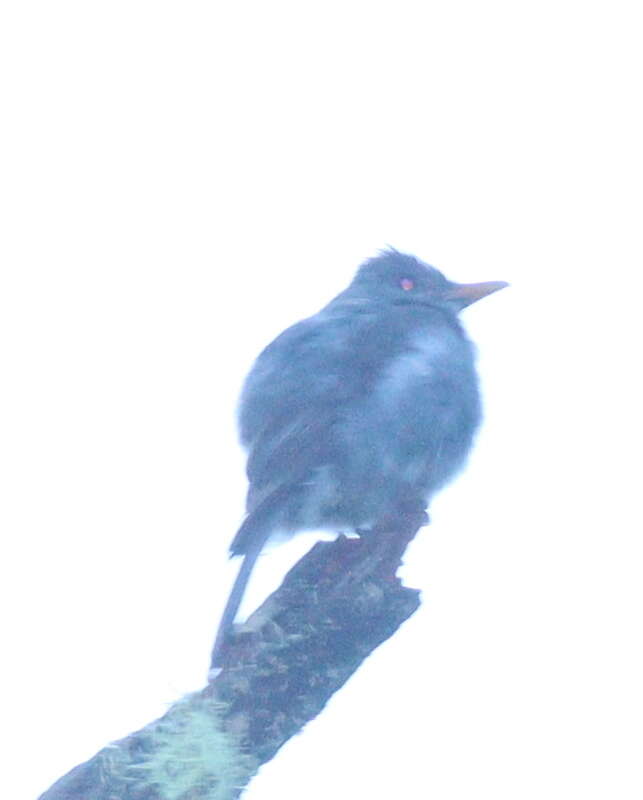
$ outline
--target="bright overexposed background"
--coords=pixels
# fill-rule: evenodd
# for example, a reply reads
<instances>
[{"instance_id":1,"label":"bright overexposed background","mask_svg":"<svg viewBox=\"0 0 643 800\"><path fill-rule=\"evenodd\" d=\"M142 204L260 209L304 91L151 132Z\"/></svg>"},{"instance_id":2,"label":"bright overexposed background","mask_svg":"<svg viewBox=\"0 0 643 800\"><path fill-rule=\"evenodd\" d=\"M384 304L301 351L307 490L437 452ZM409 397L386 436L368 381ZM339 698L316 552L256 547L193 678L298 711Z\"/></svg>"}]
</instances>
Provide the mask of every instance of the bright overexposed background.
<instances>
[{"instance_id":1,"label":"bright overexposed background","mask_svg":"<svg viewBox=\"0 0 643 800\"><path fill-rule=\"evenodd\" d=\"M477 346L487 417L468 469L433 505L432 522L408 551L403 578L423 592L423 608L361 668L321 715L260 771L246 798L425 797L440 800L641 798L643 553L640 496L642 189L641 29L636 2L236 2L7 0L0 11L1 148L0 422L2 575L2 798L31 800L71 767L159 715L177 698L204 685L215 625L237 565L227 561L226 548L242 516L245 479L233 422L239 386L256 353L283 327L315 311L346 285L360 261L387 244L417 254L459 281L508 280L513 286L464 311L463 319ZM304 537L263 557L246 608L252 608L314 539Z\"/></svg>"}]
</instances>

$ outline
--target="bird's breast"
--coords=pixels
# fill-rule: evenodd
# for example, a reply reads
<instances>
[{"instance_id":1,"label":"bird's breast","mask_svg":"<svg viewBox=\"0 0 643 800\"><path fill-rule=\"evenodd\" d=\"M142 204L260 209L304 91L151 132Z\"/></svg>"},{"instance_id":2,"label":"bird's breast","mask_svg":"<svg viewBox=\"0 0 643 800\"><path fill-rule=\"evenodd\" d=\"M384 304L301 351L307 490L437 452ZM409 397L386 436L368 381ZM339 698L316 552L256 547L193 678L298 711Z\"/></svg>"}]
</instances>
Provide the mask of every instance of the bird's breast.
<instances>
[{"instance_id":1,"label":"bird's breast","mask_svg":"<svg viewBox=\"0 0 643 800\"><path fill-rule=\"evenodd\" d=\"M411 338L406 348L383 365L368 394L346 412L338 430L342 443L341 449L345 454L345 470L340 482L359 503L361 517L369 517L371 507L376 515L381 504L393 504L397 498L410 493L428 500L435 491L449 481L464 463L480 418L480 406L472 347L464 337L448 331L437 337L432 331L421 331Z\"/></svg>"}]
</instances>

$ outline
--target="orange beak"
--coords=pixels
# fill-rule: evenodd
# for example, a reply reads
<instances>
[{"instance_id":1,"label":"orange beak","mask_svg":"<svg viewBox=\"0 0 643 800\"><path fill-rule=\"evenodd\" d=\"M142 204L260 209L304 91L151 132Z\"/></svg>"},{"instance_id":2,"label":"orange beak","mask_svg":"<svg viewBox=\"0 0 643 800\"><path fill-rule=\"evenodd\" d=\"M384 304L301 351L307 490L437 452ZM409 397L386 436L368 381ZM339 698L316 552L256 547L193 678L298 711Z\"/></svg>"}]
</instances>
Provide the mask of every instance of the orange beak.
<instances>
[{"instance_id":1,"label":"orange beak","mask_svg":"<svg viewBox=\"0 0 643 800\"><path fill-rule=\"evenodd\" d=\"M459 300L463 308L487 296L508 286L509 284L503 281L490 281L470 284L453 284L444 295L446 299L452 299Z\"/></svg>"}]
</instances>

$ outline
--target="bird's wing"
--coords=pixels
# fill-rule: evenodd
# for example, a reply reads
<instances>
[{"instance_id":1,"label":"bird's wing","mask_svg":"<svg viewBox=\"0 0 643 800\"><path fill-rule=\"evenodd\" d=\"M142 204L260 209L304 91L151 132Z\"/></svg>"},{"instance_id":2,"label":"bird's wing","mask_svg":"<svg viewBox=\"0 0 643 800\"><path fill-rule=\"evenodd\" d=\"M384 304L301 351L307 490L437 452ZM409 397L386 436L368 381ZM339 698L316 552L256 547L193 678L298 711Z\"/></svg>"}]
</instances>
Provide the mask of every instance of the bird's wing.
<instances>
[{"instance_id":1,"label":"bird's wing","mask_svg":"<svg viewBox=\"0 0 643 800\"><path fill-rule=\"evenodd\" d=\"M239 414L241 442L250 450L267 431L284 427L311 408L335 399L336 404L357 388L341 378L347 371L343 368L351 332L350 320L320 320L318 315L294 325L282 333L261 353L247 378L242 391Z\"/></svg>"},{"instance_id":2,"label":"bird's wing","mask_svg":"<svg viewBox=\"0 0 643 800\"><path fill-rule=\"evenodd\" d=\"M306 484L317 468L332 462L332 435L330 431L334 421L330 415L317 415L309 414L306 419L300 418L285 430L281 428L277 431L266 431L249 452L248 465L249 485L246 518L235 536L230 549L233 554L247 552L249 543L260 537L267 538L271 532L271 527L279 512L290 505L296 507L299 499L306 493Z\"/></svg>"},{"instance_id":3,"label":"bird's wing","mask_svg":"<svg viewBox=\"0 0 643 800\"><path fill-rule=\"evenodd\" d=\"M248 475L251 482L262 483L261 473L270 465L282 463L293 465L293 471L297 472L302 461L301 445L305 444L313 453L323 454L323 442L318 441L329 424L349 405L368 391L370 366L359 340L366 338L373 318L367 314L326 314L322 312L287 329L261 353L247 379L241 397L239 417L241 440L249 452Z\"/></svg>"},{"instance_id":4,"label":"bird's wing","mask_svg":"<svg viewBox=\"0 0 643 800\"><path fill-rule=\"evenodd\" d=\"M282 504L284 493L292 498L320 467L335 462L333 428L347 408L364 389L364 381L346 364L355 348L351 346L355 333L355 321L341 317L321 317L317 316L294 325L283 333L262 352L247 379L242 393L239 417L241 438L248 451L247 472L250 484L247 507L248 517L232 544L232 552L243 552L246 535L258 519L270 517L270 509Z\"/></svg>"}]
</instances>

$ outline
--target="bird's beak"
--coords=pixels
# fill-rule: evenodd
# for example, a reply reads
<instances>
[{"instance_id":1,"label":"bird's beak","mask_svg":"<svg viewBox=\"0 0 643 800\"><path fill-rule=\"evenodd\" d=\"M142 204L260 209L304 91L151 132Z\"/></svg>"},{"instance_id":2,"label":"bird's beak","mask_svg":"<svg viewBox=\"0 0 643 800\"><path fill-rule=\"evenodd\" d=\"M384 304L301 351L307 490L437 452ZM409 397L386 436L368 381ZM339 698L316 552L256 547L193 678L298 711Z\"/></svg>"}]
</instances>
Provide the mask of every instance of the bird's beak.
<instances>
[{"instance_id":1,"label":"bird's beak","mask_svg":"<svg viewBox=\"0 0 643 800\"><path fill-rule=\"evenodd\" d=\"M491 281L471 284L452 284L445 294L447 301L452 299L458 301L459 306L463 308L485 297L490 294L508 286L509 284L503 281Z\"/></svg>"}]
</instances>

